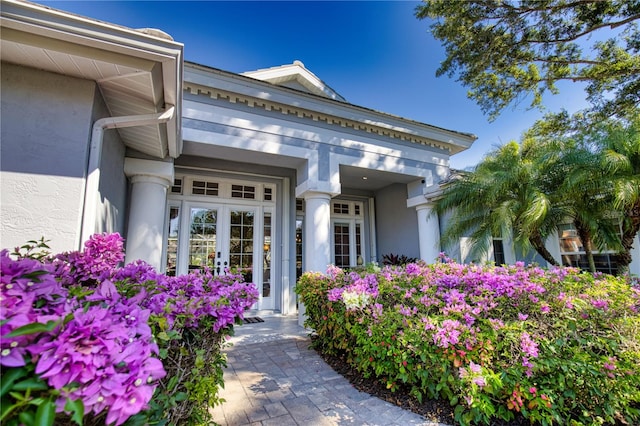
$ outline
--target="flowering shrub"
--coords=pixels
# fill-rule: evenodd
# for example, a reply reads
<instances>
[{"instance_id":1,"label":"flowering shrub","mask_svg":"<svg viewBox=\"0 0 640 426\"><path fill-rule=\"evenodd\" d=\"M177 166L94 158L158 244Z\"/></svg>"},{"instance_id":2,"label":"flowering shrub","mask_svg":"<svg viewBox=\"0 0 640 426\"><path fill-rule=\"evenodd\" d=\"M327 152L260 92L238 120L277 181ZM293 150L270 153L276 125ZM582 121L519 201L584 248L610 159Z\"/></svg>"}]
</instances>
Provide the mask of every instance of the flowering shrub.
<instances>
[{"instance_id":1,"label":"flowering shrub","mask_svg":"<svg viewBox=\"0 0 640 426\"><path fill-rule=\"evenodd\" d=\"M224 337L231 332L231 327L258 298L255 286L245 283L237 276L214 277L207 271L180 277L167 277L158 273L142 261L119 267L124 258L122 238L117 234L94 235L86 244L84 251L48 256L44 242L33 242L15 251L12 258L6 249L0 252L0 364L2 368L2 409L0 420L7 425L47 425L73 422L77 424L173 424L202 420L208 406L217 403L217 387L222 384L223 358L219 351Z\"/></svg>"},{"instance_id":2,"label":"flowering shrub","mask_svg":"<svg viewBox=\"0 0 640 426\"><path fill-rule=\"evenodd\" d=\"M306 307L307 325L316 331L318 348L328 353L340 353L366 377L375 377L393 391L403 388L420 401L424 398L444 398L454 406L455 418L460 424L490 424L491 419L513 420L517 413L533 423L545 425L638 424L640 420L640 289L623 278L584 273L572 268L543 269L521 264L501 267L462 265L444 259L435 265L409 264L404 267L388 266L379 271L345 272L332 267L327 274L304 274L296 288Z\"/></svg>"}]
</instances>

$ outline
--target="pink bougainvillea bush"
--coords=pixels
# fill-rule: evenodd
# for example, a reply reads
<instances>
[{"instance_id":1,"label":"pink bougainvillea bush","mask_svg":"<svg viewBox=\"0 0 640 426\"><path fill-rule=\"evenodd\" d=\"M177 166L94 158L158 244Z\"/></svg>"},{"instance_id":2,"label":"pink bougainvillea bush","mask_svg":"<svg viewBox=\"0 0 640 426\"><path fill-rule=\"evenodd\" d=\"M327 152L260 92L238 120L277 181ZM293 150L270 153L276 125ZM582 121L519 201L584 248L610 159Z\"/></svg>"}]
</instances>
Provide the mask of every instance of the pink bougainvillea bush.
<instances>
[{"instance_id":1,"label":"pink bougainvillea bush","mask_svg":"<svg viewBox=\"0 0 640 426\"><path fill-rule=\"evenodd\" d=\"M7 425L96 424L161 424L196 423L202 421L208 405L217 403L217 391L222 382L223 357L220 348L225 336L232 332L232 326L257 299L256 287L233 274L214 278L209 271L197 272L184 276L170 277L157 273L148 265L141 261L121 266L124 259L123 240L118 234L98 234L87 241L83 252L72 252L51 256L45 251L36 251L46 247L43 242L32 242L10 254L7 250L0 251L0 362L2 373L0 422Z\"/></svg>"},{"instance_id":2,"label":"pink bougainvillea bush","mask_svg":"<svg viewBox=\"0 0 640 426\"><path fill-rule=\"evenodd\" d=\"M341 354L366 377L375 377L393 391L401 389L418 399L444 399L454 406L455 420L461 424L490 424L493 419L511 420L520 415L533 424L552 425L640 424L640 287L630 279L581 272L571 268L544 269L520 264L502 267L458 264L445 258L433 265L413 264L348 272L332 267L324 274L305 273L296 288L306 306L307 325L315 330L317 349L333 354Z\"/></svg>"}]
</instances>

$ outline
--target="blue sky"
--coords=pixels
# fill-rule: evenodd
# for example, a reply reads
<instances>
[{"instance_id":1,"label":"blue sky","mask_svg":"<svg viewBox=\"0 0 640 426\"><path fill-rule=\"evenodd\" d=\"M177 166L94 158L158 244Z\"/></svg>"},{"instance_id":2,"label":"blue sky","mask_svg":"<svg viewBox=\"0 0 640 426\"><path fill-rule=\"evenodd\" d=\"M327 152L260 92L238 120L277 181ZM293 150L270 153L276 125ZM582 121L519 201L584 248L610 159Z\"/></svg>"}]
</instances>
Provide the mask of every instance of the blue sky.
<instances>
[{"instance_id":1,"label":"blue sky","mask_svg":"<svg viewBox=\"0 0 640 426\"><path fill-rule=\"evenodd\" d=\"M306 67L351 103L444 128L475 134L479 137L472 148L451 157L451 167L461 169L475 165L491 149L512 140L519 140L521 133L544 113L537 110L527 110L527 99L520 105L505 111L491 124L474 102L466 97L467 90L459 83L447 77L435 78L435 72L445 55L440 43L429 34L427 21L418 20L413 13L418 2L400 1L284 1L232 1L35 1L41 4L132 28L160 28L185 45L185 60L237 73L302 61ZM570 83L559 86L561 94L545 97L545 103L549 111L559 111L562 107L572 112L586 106L582 87Z\"/></svg>"}]
</instances>

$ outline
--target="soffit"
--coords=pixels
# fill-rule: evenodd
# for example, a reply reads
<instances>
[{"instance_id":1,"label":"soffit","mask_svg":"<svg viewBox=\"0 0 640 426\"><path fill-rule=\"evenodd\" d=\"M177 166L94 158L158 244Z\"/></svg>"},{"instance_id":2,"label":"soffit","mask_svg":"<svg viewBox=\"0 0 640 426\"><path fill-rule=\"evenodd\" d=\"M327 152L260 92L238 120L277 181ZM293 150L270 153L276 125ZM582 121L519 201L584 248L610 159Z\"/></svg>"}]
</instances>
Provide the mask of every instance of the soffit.
<instances>
[{"instance_id":1,"label":"soffit","mask_svg":"<svg viewBox=\"0 0 640 426\"><path fill-rule=\"evenodd\" d=\"M180 92L167 74L167 70L157 58L124 49L118 49L117 44L95 39L91 34L78 34L86 26L93 24L101 27L105 24L65 14L58 11L53 16L54 11L31 4L7 3L3 2L0 54L1 61L74 77L95 81L112 117L156 113L164 110L166 102L175 105ZM171 151L176 152L177 136L173 131L168 133L166 123L136 128L117 129L125 145L146 154L159 158L165 158ZM57 27L55 20L61 16L69 20L78 20L78 27L66 23ZM25 15L33 13L35 8L36 17ZM174 122L170 128L177 127ZM16 6L15 10L7 6ZM51 17L51 23L45 19ZM182 79L180 75L172 77ZM94 33L100 29L93 28Z\"/></svg>"},{"instance_id":2,"label":"soffit","mask_svg":"<svg viewBox=\"0 0 640 426\"><path fill-rule=\"evenodd\" d=\"M408 175L378 170L350 166L340 165L340 181L342 188L346 188L374 192L395 183L408 184L421 178L414 175Z\"/></svg>"}]
</instances>

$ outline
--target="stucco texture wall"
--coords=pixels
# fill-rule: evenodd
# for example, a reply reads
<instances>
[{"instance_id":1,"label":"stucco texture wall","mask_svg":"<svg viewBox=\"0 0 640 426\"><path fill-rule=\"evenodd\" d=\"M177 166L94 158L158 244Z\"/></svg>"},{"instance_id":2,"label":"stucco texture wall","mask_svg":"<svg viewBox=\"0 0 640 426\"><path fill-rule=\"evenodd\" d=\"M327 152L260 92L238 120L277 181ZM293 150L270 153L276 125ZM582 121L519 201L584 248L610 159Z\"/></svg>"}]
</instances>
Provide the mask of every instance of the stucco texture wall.
<instances>
[{"instance_id":1,"label":"stucco texture wall","mask_svg":"<svg viewBox=\"0 0 640 426\"><path fill-rule=\"evenodd\" d=\"M0 185L1 190L0 209L0 245L4 248L10 248L41 237L51 240L50 246L54 252L77 248L77 237L82 213L83 191L83 178L85 172L93 106L96 91L94 82L2 63L1 84L1 99L2 117L0 155Z\"/></svg>"},{"instance_id":2,"label":"stucco texture wall","mask_svg":"<svg viewBox=\"0 0 640 426\"><path fill-rule=\"evenodd\" d=\"M123 237L126 235L125 230L128 182L127 178L124 172L124 161L126 150L124 143L122 142L116 129L109 129L104 132L102 153L100 165L100 182L99 189L100 195L96 219L96 232L119 232ZM94 101L92 123L99 119L110 115L97 86ZM159 209L165 206L158 206Z\"/></svg>"},{"instance_id":3,"label":"stucco texture wall","mask_svg":"<svg viewBox=\"0 0 640 426\"><path fill-rule=\"evenodd\" d=\"M420 258L420 253L418 231L417 214L415 209L406 207L407 201L407 190L405 184L392 184L378 191L375 196L377 251L380 262L385 254L405 255L411 257Z\"/></svg>"}]
</instances>

